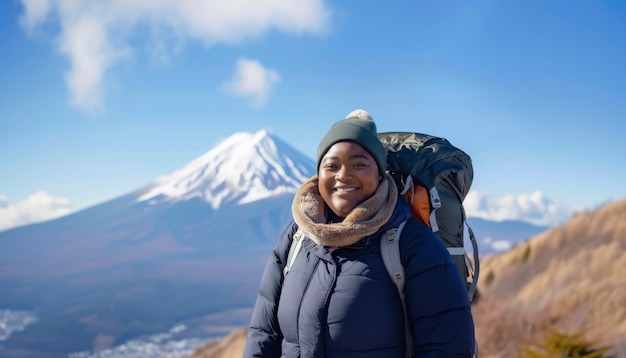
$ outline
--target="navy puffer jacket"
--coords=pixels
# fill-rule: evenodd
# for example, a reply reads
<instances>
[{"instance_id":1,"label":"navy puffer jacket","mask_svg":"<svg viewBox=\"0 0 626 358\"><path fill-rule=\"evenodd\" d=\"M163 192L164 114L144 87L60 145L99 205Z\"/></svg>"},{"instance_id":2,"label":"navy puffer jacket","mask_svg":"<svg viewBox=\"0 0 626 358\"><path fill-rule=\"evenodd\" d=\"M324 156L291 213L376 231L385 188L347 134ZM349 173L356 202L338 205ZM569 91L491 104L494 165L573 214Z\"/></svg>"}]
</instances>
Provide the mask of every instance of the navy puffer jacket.
<instances>
[{"instance_id":1,"label":"navy puffer jacket","mask_svg":"<svg viewBox=\"0 0 626 358\"><path fill-rule=\"evenodd\" d=\"M298 227L293 222L280 238L266 267L248 333L244 357L333 358L401 358L405 356L404 333L404 318L399 295L385 268L380 251L380 237L387 230L397 226L409 217L408 209L404 200L398 200L393 216L378 232L361 240L356 244L331 251L305 238L300 252L283 281L283 271L293 236ZM400 251L407 278L405 289L415 354L421 358L472 357L474 350L474 329L470 306L464 282L446 249L428 227L410 219L404 228L400 241Z\"/></svg>"}]
</instances>

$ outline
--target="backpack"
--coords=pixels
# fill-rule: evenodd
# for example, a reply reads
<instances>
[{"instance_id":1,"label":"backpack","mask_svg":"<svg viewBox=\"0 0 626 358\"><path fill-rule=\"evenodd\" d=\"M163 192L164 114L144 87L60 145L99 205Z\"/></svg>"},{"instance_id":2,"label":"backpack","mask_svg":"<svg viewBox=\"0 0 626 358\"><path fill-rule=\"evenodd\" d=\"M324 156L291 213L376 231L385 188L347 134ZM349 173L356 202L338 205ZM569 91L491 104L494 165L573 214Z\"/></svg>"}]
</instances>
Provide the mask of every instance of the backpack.
<instances>
[{"instance_id":1,"label":"backpack","mask_svg":"<svg viewBox=\"0 0 626 358\"><path fill-rule=\"evenodd\" d=\"M446 139L425 134L410 132L387 132L378 134L387 152L387 172L394 178L400 193L410 206L412 217L431 228L450 253L466 285L470 301L474 299L479 272L479 260L477 243L473 231L467 223L464 209L462 203L470 188L473 178L473 169L470 156L453 145ZM395 259L396 254L383 253L383 258L394 282L404 279L402 265ZM473 263L464 248L464 236L465 226L467 226L473 253ZM398 250L397 241L391 245L381 245L381 250Z\"/></svg>"},{"instance_id":2,"label":"backpack","mask_svg":"<svg viewBox=\"0 0 626 358\"><path fill-rule=\"evenodd\" d=\"M449 251L466 285L470 302L473 300L479 275L479 260L477 243L473 231L467 223L464 209L462 203L470 188L473 178L473 169L471 159L466 153L455 147L446 139L425 134L409 132L389 132L378 134L387 152L387 171L394 179L401 195L409 204L412 218L424 224L430 228ZM406 357L412 357L412 340L407 312L404 290L405 275L403 266L400 260L399 241L405 221L395 230L391 229L381 236L381 253L385 266L397 288L401 300L405 318L405 340L407 348ZM474 263L470 260L464 248L464 227L467 226L473 250ZM478 358L478 346L476 340L474 358Z\"/></svg>"}]
</instances>

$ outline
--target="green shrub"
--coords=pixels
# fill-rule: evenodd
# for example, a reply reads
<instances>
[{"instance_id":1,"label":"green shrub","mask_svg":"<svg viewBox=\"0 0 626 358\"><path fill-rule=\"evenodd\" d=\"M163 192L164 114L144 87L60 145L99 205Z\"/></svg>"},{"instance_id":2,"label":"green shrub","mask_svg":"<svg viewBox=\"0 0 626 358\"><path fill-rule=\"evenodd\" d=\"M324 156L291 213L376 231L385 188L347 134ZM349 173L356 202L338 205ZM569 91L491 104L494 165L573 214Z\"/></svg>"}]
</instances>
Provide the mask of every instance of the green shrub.
<instances>
[{"instance_id":1,"label":"green shrub","mask_svg":"<svg viewBox=\"0 0 626 358\"><path fill-rule=\"evenodd\" d=\"M530 257L531 249L530 244L527 244L523 253L522 257L522 261L523 263L527 262Z\"/></svg>"},{"instance_id":2,"label":"green shrub","mask_svg":"<svg viewBox=\"0 0 626 358\"><path fill-rule=\"evenodd\" d=\"M532 347L528 346L524 347L523 352L518 358L613 358L607 354L610 348L606 346L597 347L593 347L597 342L586 340L582 337L583 333L579 331L569 334L562 333L553 329L548 332L541 347Z\"/></svg>"},{"instance_id":3,"label":"green shrub","mask_svg":"<svg viewBox=\"0 0 626 358\"><path fill-rule=\"evenodd\" d=\"M488 286L492 283L495 278L495 276L494 272L490 270L487 274L485 278L485 285Z\"/></svg>"}]
</instances>

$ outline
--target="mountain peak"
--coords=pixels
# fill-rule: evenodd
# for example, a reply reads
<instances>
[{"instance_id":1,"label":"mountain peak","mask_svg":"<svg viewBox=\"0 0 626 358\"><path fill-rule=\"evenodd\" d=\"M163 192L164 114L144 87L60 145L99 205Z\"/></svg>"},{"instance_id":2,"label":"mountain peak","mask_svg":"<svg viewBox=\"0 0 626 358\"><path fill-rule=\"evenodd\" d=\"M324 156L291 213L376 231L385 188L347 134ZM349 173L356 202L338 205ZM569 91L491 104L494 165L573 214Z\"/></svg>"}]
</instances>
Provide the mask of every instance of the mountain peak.
<instances>
[{"instance_id":1,"label":"mountain peak","mask_svg":"<svg viewBox=\"0 0 626 358\"><path fill-rule=\"evenodd\" d=\"M295 193L299 186L315 172L313 160L305 156L264 129L256 132L237 132L224 140L211 150L200 156L178 170L160 177L139 196L138 201L152 203L185 201L194 198L200 198L208 202L215 209L228 202L237 205L288 193Z\"/></svg>"},{"instance_id":2,"label":"mountain peak","mask_svg":"<svg viewBox=\"0 0 626 358\"><path fill-rule=\"evenodd\" d=\"M263 142L264 141L273 141L274 139L267 130L263 129L256 132L237 132L228 137L222 141L213 149L209 152L218 151L223 147L236 148L248 148Z\"/></svg>"}]
</instances>

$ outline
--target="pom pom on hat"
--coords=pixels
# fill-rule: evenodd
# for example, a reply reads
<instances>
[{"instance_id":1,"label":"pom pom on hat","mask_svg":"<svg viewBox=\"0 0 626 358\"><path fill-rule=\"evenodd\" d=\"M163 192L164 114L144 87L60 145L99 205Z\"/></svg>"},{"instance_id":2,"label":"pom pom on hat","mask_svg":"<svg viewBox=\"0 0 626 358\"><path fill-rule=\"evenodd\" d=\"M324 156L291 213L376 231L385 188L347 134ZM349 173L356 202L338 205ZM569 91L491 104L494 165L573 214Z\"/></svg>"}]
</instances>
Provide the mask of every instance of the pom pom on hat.
<instances>
[{"instance_id":1,"label":"pom pom on hat","mask_svg":"<svg viewBox=\"0 0 626 358\"><path fill-rule=\"evenodd\" d=\"M345 119L352 118L367 120L373 121L373 119L370 114L366 111L362 109L357 109L349 113L345 118Z\"/></svg>"},{"instance_id":2,"label":"pom pom on hat","mask_svg":"<svg viewBox=\"0 0 626 358\"><path fill-rule=\"evenodd\" d=\"M358 143L362 146L373 156L377 163L379 171L382 175L386 169L386 151L379 139L375 122L371 116L366 110L358 109L348 114L345 119L334 124L321 141L318 147L316 167L318 172L321 160L331 146L338 142L345 141L350 141Z\"/></svg>"}]
</instances>

